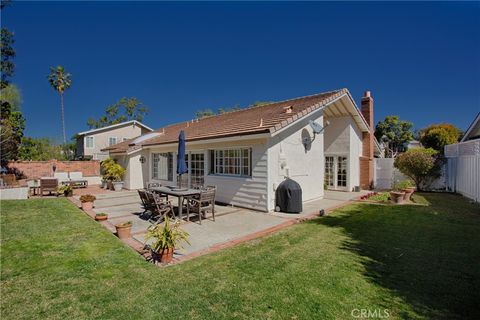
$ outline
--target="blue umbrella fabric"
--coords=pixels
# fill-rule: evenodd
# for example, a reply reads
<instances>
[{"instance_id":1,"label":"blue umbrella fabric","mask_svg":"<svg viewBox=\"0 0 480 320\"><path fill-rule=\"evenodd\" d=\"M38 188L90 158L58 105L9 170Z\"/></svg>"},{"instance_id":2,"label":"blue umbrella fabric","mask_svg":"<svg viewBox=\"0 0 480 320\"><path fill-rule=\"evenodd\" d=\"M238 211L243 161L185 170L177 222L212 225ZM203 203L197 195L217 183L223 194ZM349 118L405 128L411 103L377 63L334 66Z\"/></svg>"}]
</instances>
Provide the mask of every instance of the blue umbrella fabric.
<instances>
[{"instance_id":1,"label":"blue umbrella fabric","mask_svg":"<svg viewBox=\"0 0 480 320\"><path fill-rule=\"evenodd\" d=\"M188 172L187 163L186 165L185 158L185 134L183 130L181 130L179 136L178 148L177 159L177 174L181 175Z\"/></svg>"}]
</instances>

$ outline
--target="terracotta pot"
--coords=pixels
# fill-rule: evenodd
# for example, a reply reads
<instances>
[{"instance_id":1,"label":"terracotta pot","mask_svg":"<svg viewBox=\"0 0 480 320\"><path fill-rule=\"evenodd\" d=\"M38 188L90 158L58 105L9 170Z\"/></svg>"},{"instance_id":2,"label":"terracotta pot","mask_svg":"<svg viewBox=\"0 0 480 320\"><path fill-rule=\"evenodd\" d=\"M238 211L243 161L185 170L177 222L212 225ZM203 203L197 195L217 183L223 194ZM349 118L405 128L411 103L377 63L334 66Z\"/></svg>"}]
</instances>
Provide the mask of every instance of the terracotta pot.
<instances>
[{"instance_id":1,"label":"terracotta pot","mask_svg":"<svg viewBox=\"0 0 480 320\"><path fill-rule=\"evenodd\" d=\"M93 202L82 202L82 208L84 211L88 210L92 210L93 208Z\"/></svg>"},{"instance_id":2,"label":"terracotta pot","mask_svg":"<svg viewBox=\"0 0 480 320\"><path fill-rule=\"evenodd\" d=\"M396 204L400 204L404 203L405 192L401 191L391 191L390 194L390 198L392 203Z\"/></svg>"},{"instance_id":3,"label":"terracotta pot","mask_svg":"<svg viewBox=\"0 0 480 320\"><path fill-rule=\"evenodd\" d=\"M407 202L411 200L410 199L414 191L414 188L407 188L402 190L404 192L405 192L404 200Z\"/></svg>"},{"instance_id":4,"label":"terracotta pot","mask_svg":"<svg viewBox=\"0 0 480 320\"><path fill-rule=\"evenodd\" d=\"M111 180L108 180L106 185L106 189L110 190L114 190L113 183Z\"/></svg>"},{"instance_id":5,"label":"terracotta pot","mask_svg":"<svg viewBox=\"0 0 480 320\"><path fill-rule=\"evenodd\" d=\"M108 216L106 215L96 215L95 218L96 221L100 221L107 220L108 218Z\"/></svg>"},{"instance_id":6,"label":"terracotta pot","mask_svg":"<svg viewBox=\"0 0 480 320\"><path fill-rule=\"evenodd\" d=\"M64 191L64 196L67 197L72 197L73 195L73 190L69 191Z\"/></svg>"},{"instance_id":7,"label":"terracotta pot","mask_svg":"<svg viewBox=\"0 0 480 320\"><path fill-rule=\"evenodd\" d=\"M160 255L160 262L166 264L171 262L173 258L173 256L174 248L166 248L168 249L164 249Z\"/></svg>"},{"instance_id":8,"label":"terracotta pot","mask_svg":"<svg viewBox=\"0 0 480 320\"><path fill-rule=\"evenodd\" d=\"M126 239L131 237L131 231L132 225L115 225L116 229L118 238L122 239Z\"/></svg>"}]
</instances>

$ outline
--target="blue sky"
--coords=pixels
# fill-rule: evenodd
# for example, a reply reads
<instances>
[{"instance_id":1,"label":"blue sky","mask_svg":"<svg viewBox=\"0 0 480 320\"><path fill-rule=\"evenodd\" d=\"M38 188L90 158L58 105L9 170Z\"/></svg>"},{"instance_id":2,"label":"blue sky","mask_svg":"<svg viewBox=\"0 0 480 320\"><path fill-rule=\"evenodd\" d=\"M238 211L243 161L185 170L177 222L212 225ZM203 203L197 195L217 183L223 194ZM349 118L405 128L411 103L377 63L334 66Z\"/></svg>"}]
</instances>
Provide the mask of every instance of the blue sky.
<instances>
[{"instance_id":1,"label":"blue sky","mask_svg":"<svg viewBox=\"0 0 480 320\"><path fill-rule=\"evenodd\" d=\"M23 92L23 112L27 119L27 135L39 137L44 136L61 139L59 98L45 79L50 66L63 65L73 76L73 84L65 97L67 136L86 129L87 117L99 117L107 106L123 96L135 96L151 108L144 123L155 128L174 122L191 119L197 109L226 107L238 104L244 106L259 100L281 100L339 88L347 87L358 102L364 90L371 90L375 100L375 122L395 113L420 128L432 123L450 122L464 130L480 109L480 3L391 3L332 3L314 2L302 3L268 2L225 3L105 2L15 2L2 13L2 24L15 32L16 72L13 80Z\"/></svg>"}]
</instances>

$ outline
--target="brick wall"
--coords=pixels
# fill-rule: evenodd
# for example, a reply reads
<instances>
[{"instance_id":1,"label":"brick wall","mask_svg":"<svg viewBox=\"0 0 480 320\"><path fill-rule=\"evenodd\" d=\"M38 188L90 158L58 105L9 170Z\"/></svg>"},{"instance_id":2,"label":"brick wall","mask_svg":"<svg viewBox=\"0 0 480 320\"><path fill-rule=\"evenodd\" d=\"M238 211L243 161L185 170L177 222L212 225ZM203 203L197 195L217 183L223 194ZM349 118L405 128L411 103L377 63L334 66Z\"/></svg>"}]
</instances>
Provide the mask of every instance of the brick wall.
<instances>
[{"instance_id":1,"label":"brick wall","mask_svg":"<svg viewBox=\"0 0 480 320\"><path fill-rule=\"evenodd\" d=\"M8 167L14 167L23 172L29 179L34 178L53 176L53 165L56 165L56 172L82 172L84 177L93 176L100 176L100 161L92 160L94 161L64 161L51 160L47 161L13 161L8 163Z\"/></svg>"}]
</instances>

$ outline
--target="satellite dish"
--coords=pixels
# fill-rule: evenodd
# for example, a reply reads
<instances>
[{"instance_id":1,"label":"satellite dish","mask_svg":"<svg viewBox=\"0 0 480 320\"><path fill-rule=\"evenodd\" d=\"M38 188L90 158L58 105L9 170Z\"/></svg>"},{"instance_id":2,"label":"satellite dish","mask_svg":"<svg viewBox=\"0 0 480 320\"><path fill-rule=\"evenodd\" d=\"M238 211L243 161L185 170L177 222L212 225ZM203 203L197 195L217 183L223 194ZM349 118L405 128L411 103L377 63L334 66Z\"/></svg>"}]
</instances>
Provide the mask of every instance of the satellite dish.
<instances>
[{"instance_id":1,"label":"satellite dish","mask_svg":"<svg viewBox=\"0 0 480 320\"><path fill-rule=\"evenodd\" d=\"M321 125L316 122L315 122L311 120L310 119L309 124L315 134L321 134L324 129Z\"/></svg>"}]
</instances>

